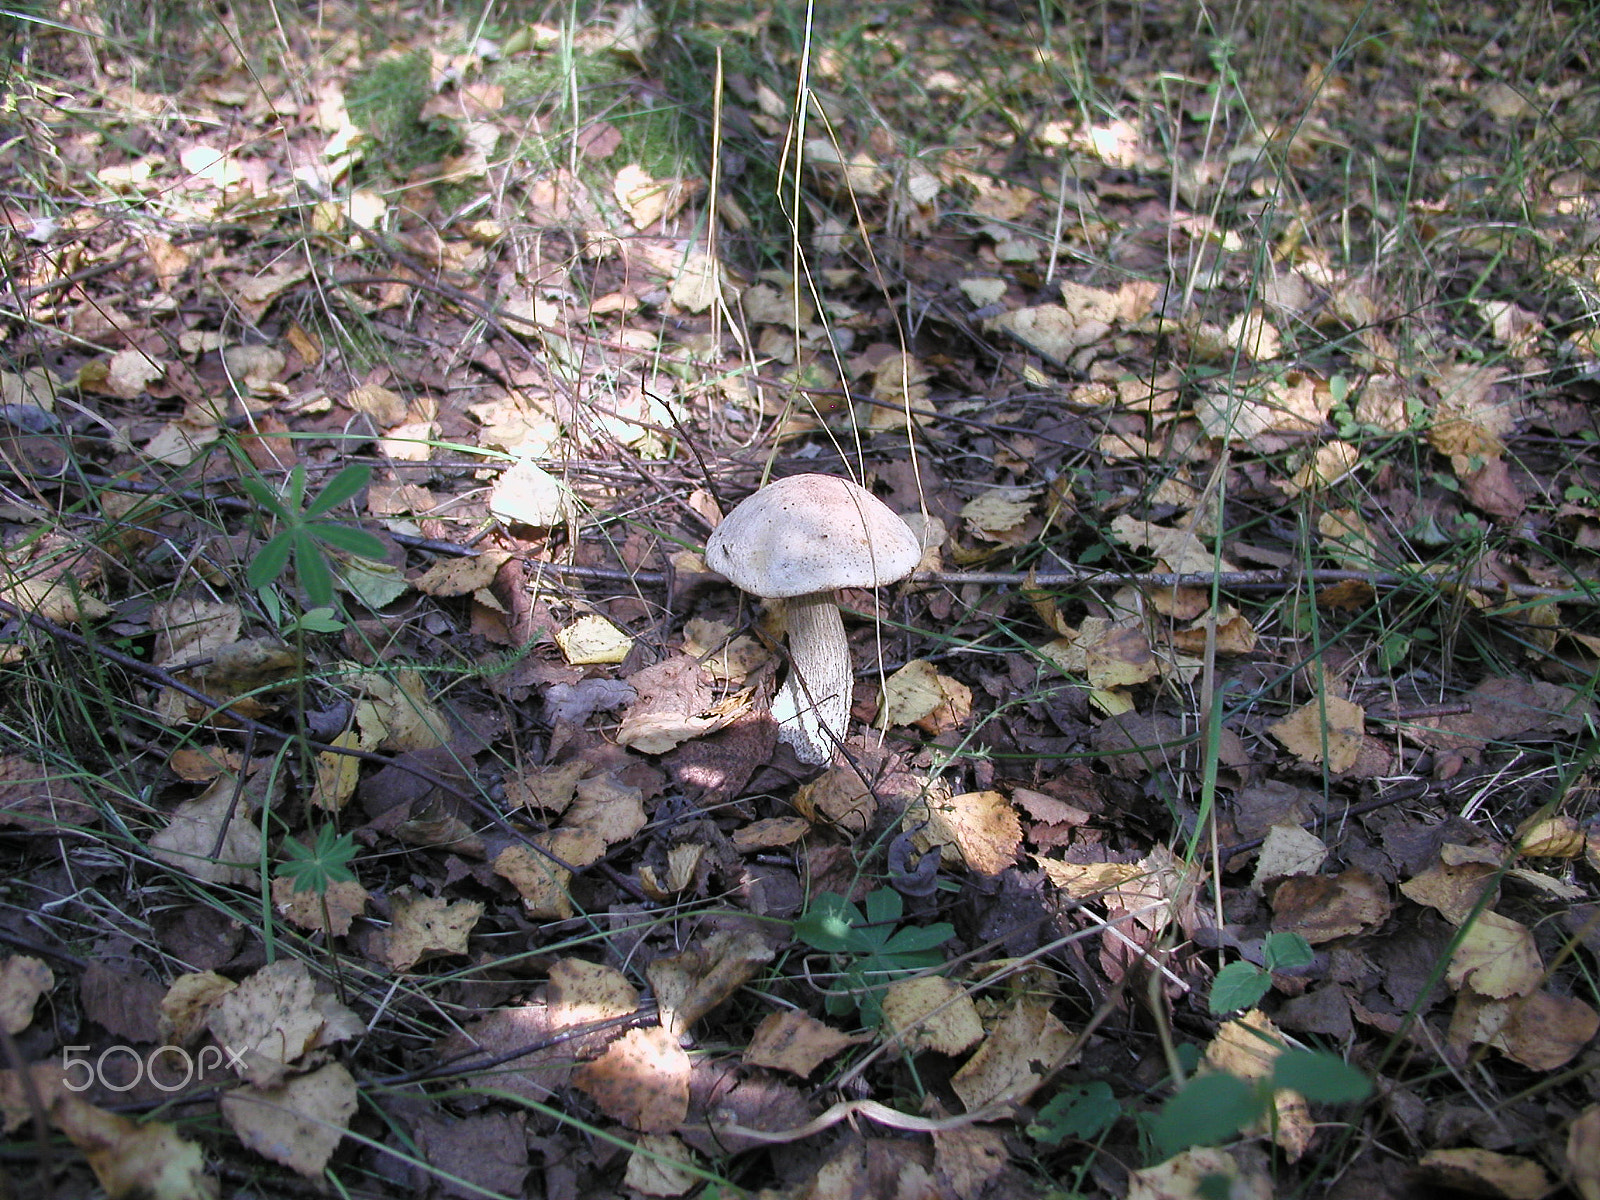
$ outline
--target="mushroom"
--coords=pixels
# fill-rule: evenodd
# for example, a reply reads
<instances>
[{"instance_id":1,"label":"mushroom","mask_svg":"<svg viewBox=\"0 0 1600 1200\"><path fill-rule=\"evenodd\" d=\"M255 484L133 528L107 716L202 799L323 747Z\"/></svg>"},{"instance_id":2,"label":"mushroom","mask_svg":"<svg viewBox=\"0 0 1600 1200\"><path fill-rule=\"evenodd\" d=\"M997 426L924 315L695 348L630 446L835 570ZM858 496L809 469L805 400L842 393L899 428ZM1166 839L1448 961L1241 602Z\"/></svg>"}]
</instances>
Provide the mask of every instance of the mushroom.
<instances>
[{"instance_id":1,"label":"mushroom","mask_svg":"<svg viewBox=\"0 0 1600 1200\"><path fill-rule=\"evenodd\" d=\"M923 550L919 539L902 519L867 490L845 479L804 473L773 482L741 502L712 533L706 544L706 563L745 592L768 599L785 600L791 670L772 705L781 740L792 746L800 761L817 766L829 762L835 745L845 737L852 696L853 672L849 648L833 591L840 587L879 587L905 578L916 568Z\"/></svg>"}]
</instances>

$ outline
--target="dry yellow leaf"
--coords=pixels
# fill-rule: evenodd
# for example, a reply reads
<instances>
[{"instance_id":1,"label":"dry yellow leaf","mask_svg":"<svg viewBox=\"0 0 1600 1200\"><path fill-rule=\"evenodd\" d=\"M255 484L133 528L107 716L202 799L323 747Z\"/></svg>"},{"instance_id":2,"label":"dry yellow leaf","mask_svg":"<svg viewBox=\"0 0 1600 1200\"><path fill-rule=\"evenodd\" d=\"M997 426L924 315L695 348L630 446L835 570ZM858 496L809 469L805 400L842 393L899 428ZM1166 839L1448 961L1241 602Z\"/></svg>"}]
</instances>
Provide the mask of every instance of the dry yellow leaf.
<instances>
[{"instance_id":1,"label":"dry yellow leaf","mask_svg":"<svg viewBox=\"0 0 1600 1200\"><path fill-rule=\"evenodd\" d=\"M1282 720L1268 727L1268 732L1306 764L1326 762L1330 771L1337 773L1349 770L1357 761L1364 735L1364 709L1359 705L1336 696L1327 695L1301 707Z\"/></svg>"},{"instance_id":2,"label":"dry yellow leaf","mask_svg":"<svg viewBox=\"0 0 1600 1200\"><path fill-rule=\"evenodd\" d=\"M954 865L964 863L967 868L981 874L994 875L1014 864L1022 839L1021 823L1009 800L998 791L960 793L947 799L916 803L908 808L904 819L907 830L918 830L925 818L926 826L913 834L913 841L919 850L941 849L944 860Z\"/></svg>"},{"instance_id":3,"label":"dry yellow leaf","mask_svg":"<svg viewBox=\"0 0 1600 1200\"><path fill-rule=\"evenodd\" d=\"M941 975L896 981L883 994L881 1005L885 1029L898 1035L900 1047L913 1054L928 1050L955 1056L976 1044L983 1036L983 1026L977 1008L970 995L956 983Z\"/></svg>"},{"instance_id":4,"label":"dry yellow leaf","mask_svg":"<svg viewBox=\"0 0 1600 1200\"><path fill-rule=\"evenodd\" d=\"M1539 988L1544 976L1543 964L1531 931L1525 925L1486 909L1465 930L1451 958L1446 979L1452 988L1469 987L1479 995L1498 999L1529 995Z\"/></svg>"}]
</instances>

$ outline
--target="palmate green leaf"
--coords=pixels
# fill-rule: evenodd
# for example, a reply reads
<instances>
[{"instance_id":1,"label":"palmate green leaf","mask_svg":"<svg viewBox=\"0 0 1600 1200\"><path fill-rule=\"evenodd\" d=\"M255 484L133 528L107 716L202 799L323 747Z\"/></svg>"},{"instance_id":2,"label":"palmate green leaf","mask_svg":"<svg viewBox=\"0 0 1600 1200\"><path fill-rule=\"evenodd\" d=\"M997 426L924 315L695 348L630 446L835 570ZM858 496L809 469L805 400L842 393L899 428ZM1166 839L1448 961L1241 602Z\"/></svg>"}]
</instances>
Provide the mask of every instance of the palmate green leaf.
<instances>
[{"instance_id":1,"label":"palmate green leaf","mask_svg":"<svg viewBox=\"0 0 1600 1200\"><path fill-rule=\"evenodd\" d=\"M295 548L295 532L291 530L277 534L260 548L247 567L246 581L252 588L259 589L272 583L282 574Z\"/></svg>"},{"instance_id":2,"label":"palmate green leaf","mask_svg":"<svg viewBox=\"0 0 1600 1200\"><path fill-rule=\"evenodd\" d=\"M851 950L856 927L862 923L862 915L855 906L836 893L824 892L814 897L808 909L794 924L795 936L812 948L828 953L845 953Z\"/></svg>"},{"instance_id":3,"label":"palmate green leaf","mask_svg":"<svg viewBox=\"0 0 1600 1200\"><path fill-rule=\"evenodd\" d=\"M369 483L372 469L364 464L350 464L337 473L324 487L318 496L304 509L303 519L310 520L320 516L352 498Z\"/></svg>"},{"instance_id":4,"label":"palmate green leaf","mask_svg":"<svg viewBox=\"0 0 1600 1200\"><path fill-rule=\"evenodd\" d=\"M906 926L895 931L883 943L878 953L897 957L931 951L953 938L956 931L950 923L938 923L927 927Z\"/></svg>"},{"instance_id":5,"label":"palmate green leaf","mask_svg":"<svg viewBox=\"0 0 1600 1200\"><path fill-rule=\"evenodd\" d=\"M899 893L892 888L880 886L865 897L865 911L867 923L874 925L891 925L898 922L903 915L904 909L903 900Z\"/></svg>"},{"instance_id":6,"label":"palmate green leaf","mask_svg":"<svg viewBox=\"0 0 1600 1200\"><path fill-rule=\"evenodd\" d=\"M296 580L307 599L311 608L331 607L334 599L334 579L325 553L314 537L306 530L297 530L294 539L294 551Z\"/></svg>"},{"instance_id":7,"label":"palmate green leaf","mask_svg":"<svg viewBox=\"0 0 1600 1200\"><path fill-rule=\"evenodd\" d=\"M352 526L329 522L316 522L307 528L318 540L348 554L371 559L384 559L387 554L387 547L377 536L365 530Z\"/></svg>"},{"instance_id":8,"label":"palmate green leaf","mask_svg":"<svg viewBox=\"0 0 1600 1200\"><path fill-rule=\"evenodd\" d=\"M355 876L348 866L358 850L352 833L337 834L331 825L323 825L313 846L309 847L295 839L287 839L282 846L287 860L279 866L278 874L290 880L296 891L325 895L328 888L333 883L354 881Z\"/></svg>"},{"instance_id":9,"label":"palmate green leaf","mask_svg":"<svg viewBox=\"0 0 1600 1200\"><path fill-rule=\"evenodd\" d=\"M293 520L292 515L280 498L264 481L251 477L244 477L239 480L241 486L260 507L278 520Z\"/></svg>"}]
</instances>

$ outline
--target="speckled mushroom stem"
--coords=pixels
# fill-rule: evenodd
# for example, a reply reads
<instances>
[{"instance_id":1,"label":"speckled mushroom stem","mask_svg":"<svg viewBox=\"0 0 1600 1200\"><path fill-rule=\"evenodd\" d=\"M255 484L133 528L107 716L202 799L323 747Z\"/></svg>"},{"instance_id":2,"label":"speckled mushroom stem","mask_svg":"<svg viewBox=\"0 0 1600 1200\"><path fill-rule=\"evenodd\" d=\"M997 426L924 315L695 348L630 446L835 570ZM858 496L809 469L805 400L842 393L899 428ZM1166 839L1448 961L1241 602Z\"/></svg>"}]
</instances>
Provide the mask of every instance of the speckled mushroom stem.
<instances>
[{"instance_id":1,"label":"speckled mushroom stem","mask_svg":"<svg viewBox=\"0 0 1600 1200\"><path fill-rule=\"evenodd\" d=\"M827 591L792 597L785 603L791 672L773 702L772 713L779 724L779 739L791 746L801 761L814 766L830 763L835 747L846 735L852 698L853 671L848 643L833 592Z\"/></svg>"}]
</instances>

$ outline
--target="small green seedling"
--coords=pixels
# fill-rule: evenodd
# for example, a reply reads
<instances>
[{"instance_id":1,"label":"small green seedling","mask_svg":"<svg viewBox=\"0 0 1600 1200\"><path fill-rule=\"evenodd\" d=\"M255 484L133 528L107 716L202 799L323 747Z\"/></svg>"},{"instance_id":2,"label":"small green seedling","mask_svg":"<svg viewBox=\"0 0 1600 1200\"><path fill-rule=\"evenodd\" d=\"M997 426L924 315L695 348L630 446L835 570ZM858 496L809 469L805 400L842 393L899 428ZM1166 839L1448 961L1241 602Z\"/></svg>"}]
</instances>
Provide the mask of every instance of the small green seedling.
<instances>
[{"instance_id":1,"label":"small green seedling","mask_svg":"<svg viewBox=\"0 0 1600 1200\"><path fill-rule=\"evenodd\" d=\"M944 957L935 949L955 935L953 925L943 922L923 927L897 927L903 915L903 899L891 888L878 888L865 898L865 913L839 894L826 891L816 896L807 912L795 923L795 935L807 945L843 960L836 984L826 992L825 1007L831 1015L843 1015L859 1008L863 1021L876 1026L881 1020L880 992L898 978L943 964Z\"/></svg>"},{"instance_id":2,"label":"small green seedling","mask_svg":"<svg viewBox=\"0 0 1600 1200\"><path fill-rule=\"evenodd\" d=\"M1149 1132L1158 1158L1163 1160L1194 1146L1221 1144L1273 1112L1274 1093L1281 1089L1293 1090L1312 1102L1331 1104L1353 1103L1366 1099L1372 1088L1367 1076L1329 1052L1287 1049L1276 1057L1271 1074L1260 1080L1248 1081L1225 1072L1211 1072L1191 1078L1163 1107L1150 1123Z\"/></svg>"},{"instance_id":3,"label":"small green seedling","mask_svg":"<svg viewBox=\"0 0 1600 1200\"><path fill-rule=\"evenodd\" d=\"M1069 1139L1092 1141L1110 1128L1121 1117L1123 1110L1108 1084L1099 1081L1065 1086L1040 1110L1026 1128L1027 1136L1045 1145L1055 1146Z\"/></svg>"},{"instance_id":4,"label":"small green seedling","mask_svg":"<svg viewBox=\"0 0 1600 1200\"><path fill-rule=\"evenodd\" d=\"M352 833L337 834L331 824L325 824L319 831L314 845L309 847L295 839L287 839L283 844L285 860L278 869L278 876L289 879L296 892L309 892L324 898L329 887L336 883L353 882L355 877L349 866L357 849Z\"/></svg>"},{"instance_id":5,"label":"small green seedling","mask_svg":"<svg viewBox=\"0 0 1600 1200\"><path fill-rule=\"evenodd\" d=\"M1218 972L1210 991L1209 1006L1212 1015L1224 1015L1254 1007L1271 987L1271 972L1291 970L1307 966L1313 961L1314 951L1305 938L1295 933L1278 933L1267 936L1263 949L1265 968L1246 961L1230 962Z\"/></svg>"},{"instance_id":6,"label":"small green seedling","mask_svg":"<svg viewBox=\"0 0 1600 1200\"><path fill-rule=\"evenodd\" d=\"M278 579L293 560L295 577L312 609L331 608L334 598L334 578L328 555L329 548L365 558L382 559L386 552L383 542L368 531L324 518L326 514L361 491L370 480L371 469L364 464L351 464L337 473L314 499L305 504L306 472L299 464L291 470L282 496L260 479L242 478L241 485L276 523L279 531L259 549L248 567L246 578L251 588L264 589Z\"/></svg>"}]
</instances>

